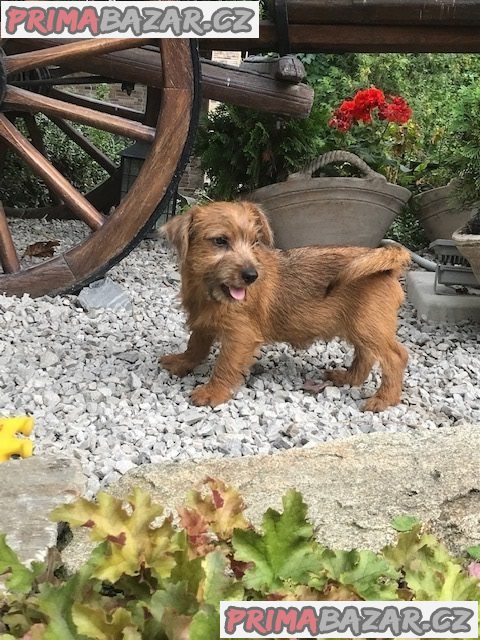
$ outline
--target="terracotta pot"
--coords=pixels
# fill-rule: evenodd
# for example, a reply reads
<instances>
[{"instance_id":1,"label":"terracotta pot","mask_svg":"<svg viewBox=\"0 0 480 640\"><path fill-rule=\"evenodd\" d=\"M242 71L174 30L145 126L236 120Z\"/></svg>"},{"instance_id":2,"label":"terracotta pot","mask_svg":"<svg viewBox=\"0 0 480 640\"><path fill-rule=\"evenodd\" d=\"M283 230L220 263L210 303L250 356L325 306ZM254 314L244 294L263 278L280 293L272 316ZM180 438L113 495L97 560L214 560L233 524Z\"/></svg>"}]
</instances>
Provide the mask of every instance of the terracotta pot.
<instances>
[{"instance_id":1,"label":"terracotta pot","mask_svg":"<svg viewBox=\"0 0 480 640\"><path fill-rule=\"evenodd\" d=\"M321 156L302 171L291 175L285 182L261 188L248 195L250 199L263 205L273 228L276 246L284 249L312 245L351 245L377 247L394 220L411 196L410 190L388 183L385 177L375 172L362 160L352 153L341 151L332 151ZM360 171L363 177L325 177L313 178L312 174L320 168L332 163L349 163Z\"/></svg>"},{"instance_id":2,"label":"terracotta pot","mask_svg":"<svg viewBox=\"0 0 480 640\"><path fill-rule=\"evenodd\" d=\"M474 274L480 285L480 235L474 235L465 233L465 225L459 229L455 230L452 235L452 239L460 253L468 260L472 268Z\"/></svg>"},{"instance_id":3,"label":"terracotta pot","mask_svg":"<svg viewBox=\"0 0 480 640\"><path fill-rule=\"evenodd\" d=\"M422 225L429 242L440 239L451 239L454 231L466 224L472 215L475 207L466 208L460 201L456 193L455 181L451 181L448 185L430 190L415 196L412 201L414 205L417 216Z\"/></svg>"}]
</instances>

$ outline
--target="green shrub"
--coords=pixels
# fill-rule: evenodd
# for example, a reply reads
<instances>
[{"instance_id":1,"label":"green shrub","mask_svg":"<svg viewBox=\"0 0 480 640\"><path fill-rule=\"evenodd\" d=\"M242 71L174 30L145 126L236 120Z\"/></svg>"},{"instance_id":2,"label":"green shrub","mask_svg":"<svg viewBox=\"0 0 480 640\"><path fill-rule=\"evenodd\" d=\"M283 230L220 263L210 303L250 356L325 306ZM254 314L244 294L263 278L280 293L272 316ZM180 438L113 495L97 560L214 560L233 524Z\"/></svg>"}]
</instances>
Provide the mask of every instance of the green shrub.
<instances>
[{"instance_id":1,"label":"green shrub","mask_svg":"<svg viewBox=\"0 0 480 640\"><path fill-rule=\"evenodd\" d=\"M381 553L355 550L337 551L326 548L315 540L312 526L307 519L307 508L298 492L290 491L283 497L283 513L270 509L264 514L262 531L256 531L245 518L243 501L236 491L213 479L206 479L202 491L190 491L185 507L179 510L180 526L175 526L171 517L165 517L162 508L152 502L148 494L138 489L124 502L102 492L96 504L83 499L54 511L52 519L88 528L97 546L86 563L72 577L63 576L52 560L47 564L34 563L29 570L21 564L0 536L0 573L5 577L9 592L0 595L0 639L22 638L32 640L141 640L215 640L219 638L219 605L221 600L411 600L478 600L480 596L478 580L470 576L464 559L455 558L413 518L397 518L394 525L398 532L397 544L385 547ZM478 557L478 548L473 548L471 556Z\"/></svg>"},{"instance_id":2,"label":"green shrub","mask_svg":"<svg viewBox=\"0 0 480 640\"><path fill-rule=\"evenodd\" d=\"M476 87L480 79L480 56L469 54L363 54L361 58L359 77L365 86L372 84L380 87L387 93L399 93L407 99L414 112L414 139L410 140L403 154L403 163L405 170L398 178L398 183L410 188L414 193L447 184L451 178L457 175L457 168L450 161L456 150L462 144L455 132L454 120L465 87Z\"/></svg>"},{"instance_id":3,"label":"green shrub","mask_svg":"<svg viewBox=\"0 0 480 640\"><path fill-rule=\"evenodd\" d=\"M480 86L472 85L460 90L459 99L455 104L451 128L452 132L452 138L457 141L446 161L447 166L459 177L459 194L464 202L471 203L480 199Z\"/></svg>"},{"instance_id":4,"label":"green shrub","mask_svg":"<svg viewBox=\"0 0 480 640\"><path fill-rule=\"evenodd\" d=\"M241 193L286 179L289 173L297 171L317 153L321 151L322 145L316 134L321 124L321 114L315 110L308 120L285 119L239 107L230 107L222 105L203 120L197 134L195 151L201 158L201 164L210 181L207 192L210 197L218 199L230 199Z\"/></svg>"},{"instance_id":5,"label":"green shrub","mask_svg":"<svg viewBox=\"0 0 480 640\"><path fill-rule=\"evenodd\" d=\"M404 245L414 251L421 249L428 246L429 242L425 234L423 227L420 222L411 205L406 205L400 215L396 217L386 235L387 238L394 240Z\"/></svg>"}]
</instances>

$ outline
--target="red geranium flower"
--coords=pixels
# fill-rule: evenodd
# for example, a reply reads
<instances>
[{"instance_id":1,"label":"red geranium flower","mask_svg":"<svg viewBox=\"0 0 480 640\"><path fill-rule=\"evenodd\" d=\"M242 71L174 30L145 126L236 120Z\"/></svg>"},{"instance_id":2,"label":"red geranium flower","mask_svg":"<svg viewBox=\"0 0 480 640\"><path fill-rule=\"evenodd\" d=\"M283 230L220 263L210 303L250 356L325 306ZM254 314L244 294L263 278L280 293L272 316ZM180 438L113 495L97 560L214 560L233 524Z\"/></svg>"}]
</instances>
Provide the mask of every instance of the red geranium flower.
<instances>
[{"instance_id":1,"label":"red geranium flower","mask_svg":"<svg viewBox=\"0 0 480 640\"><path fill-rule=\"evenodd\" d=\"M329 123L330 126L334 127L343 132L348 131L352 125L354 120L354 113L355 105L353 100L345 100L340 106L333 114L332 118Z\"/></svg>"},{"instance_id":2,"label":"red geranium flower","mask_svg":"<svg viewBox=\"0 0 480 640\"><path fill-rule=\"evenodd\" d=\"M385 103L385 97L383 91L373 87L368 89L358 91L353 100L354 104L354 115L355 119L365 122L371 122L371 111L374 109L379 107Z\"/></svg>"},{"instance_id":3,"label":"red geranium flower","mask_svg":"<svg viewBox=\"0 0 480 640\"><path fill-rule=\"evenodd\" d=\"M391 96L391 102L385 104L379 108L378 114L380 119L398 123L399 124L405 124L412 117L412 111L405 99L399 96Z\"/></svg>"},{"instance_id":4,"label":"red geranium flower","mask_svg":"<svg viewBox=\"0 0 480 640\"><path fill-rule=\"evenodd\" d=\"M385 120L399 124L405 124L412 117L412 111L405 99L399 96L389 96L387 100L382 90L372 86L371 88L358 91L352 99L346 100L335 110L329 123L329 125L343 132L348 131L356 122L371 123L375 110L380 120Z\"/></svg>"}]
</instances>

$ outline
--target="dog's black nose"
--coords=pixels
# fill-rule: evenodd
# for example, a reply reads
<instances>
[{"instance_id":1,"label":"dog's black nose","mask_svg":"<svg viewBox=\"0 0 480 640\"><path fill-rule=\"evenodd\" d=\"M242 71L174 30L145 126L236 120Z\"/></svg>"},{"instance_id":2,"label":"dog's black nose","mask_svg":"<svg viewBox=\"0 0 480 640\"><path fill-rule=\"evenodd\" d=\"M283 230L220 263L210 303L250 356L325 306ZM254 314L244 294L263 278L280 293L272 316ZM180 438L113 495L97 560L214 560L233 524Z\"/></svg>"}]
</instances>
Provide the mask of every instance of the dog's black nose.
<instances>
[{"instance_id":1,"label":"dog's black nose","mask_svg":"<svg viewBox=\"0 0 480 640\"><path fill-rule=\"evenodd\" d=\"M258 273L255 268L251 267L247 267L242 271L241 276L245 283L250 284L254 282L258 277Z\"/></svg>"}]
</instances>

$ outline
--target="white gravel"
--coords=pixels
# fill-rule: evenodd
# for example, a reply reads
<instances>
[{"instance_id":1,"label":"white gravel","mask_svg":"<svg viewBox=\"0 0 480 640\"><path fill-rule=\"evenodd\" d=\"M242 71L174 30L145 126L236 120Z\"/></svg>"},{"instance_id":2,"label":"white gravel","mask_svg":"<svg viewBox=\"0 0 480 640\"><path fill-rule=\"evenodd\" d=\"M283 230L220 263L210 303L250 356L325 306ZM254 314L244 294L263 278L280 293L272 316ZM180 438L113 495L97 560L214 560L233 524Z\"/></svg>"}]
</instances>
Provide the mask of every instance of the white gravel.
<instances>
[{"instance_id":1,"label":"white gravel","mask_svg":"<svg viewBox=\"0 0 480 640\"><path fill-rule=\"evenodd\" d=\"M424 323L408 303L401 313L399 337L411 352L402 404L378 415L358 411L362 399L372 394L379 381L375 372L362 388L327 388L316 396L301 389L305 379L320 379L323 367L342 366L351 359L352 349L342 342L321 343L302 353L282 344L264 349L252 376L231 402L215 409L192 407L187 399L195 384L206 381L214 356L194 374L182 380L172 378L157 366L157 356L184 348L187 337L177 299L180 281L173 254L159 241L146 241L110 273L111 278L124 287L133 302L133 311L100 311L87 313L77 306L75 296L37 299L0 297L0 413L6 416L30 411L37 420L34 435L36 455L64 451L80 459L88 479L89 496L140 463L216 456L239 456L305 446L353 434L380 431L404 431L421 427L431 429L462 422L480 423L480 360L478 326L436 327ZM69 243L85 233L81 223L16 221L12 223L14 235L24 238L24 245L46 239L69 239Z\"/></svg>"}]
</instances>

